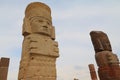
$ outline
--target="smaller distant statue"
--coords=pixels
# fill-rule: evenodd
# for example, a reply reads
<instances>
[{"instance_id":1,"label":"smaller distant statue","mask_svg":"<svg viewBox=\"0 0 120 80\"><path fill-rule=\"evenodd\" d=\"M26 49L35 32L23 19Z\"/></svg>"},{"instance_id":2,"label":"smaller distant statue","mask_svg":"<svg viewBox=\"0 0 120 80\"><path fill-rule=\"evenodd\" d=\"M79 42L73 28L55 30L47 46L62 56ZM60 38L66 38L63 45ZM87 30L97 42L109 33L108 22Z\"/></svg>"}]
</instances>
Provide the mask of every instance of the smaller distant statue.
<instances>
[{"instance_id":1,"label":"smaller distant statue","mask_svg":"<svg viewBox=\"0 0 120 80\"><path fill-rule=\"evenodd\" d=\"M80 80L75 78L74 78L74 80Z\"/></svg>"},{"instance_id":2,"label":"smaller distant statue","mask_svg":"<svg viewBox=\"0 0 120 80\"><path fill-rule=\"evenodd\" d=\"M89 68L91 77L92 80L98 80L97 77L96 70L95 72L94 64L89 64Z\"/></svg>"},{"instance_id":3,"label":"smaller distant statue","mask_svg":"<svg viewBox=\"0 0 120 80\"><path fill-rule=\"evenodd\" d=\"M94 48L95 52L95 56L96 62L98 66L98 73L100 80L120 80L120 69L119 60L117 56L117 55L112 52L112 48L109 40L107 36L104 32L100 31L93 31L91 32L90 33L91 38Z\"/></svg>"}]
</instances>

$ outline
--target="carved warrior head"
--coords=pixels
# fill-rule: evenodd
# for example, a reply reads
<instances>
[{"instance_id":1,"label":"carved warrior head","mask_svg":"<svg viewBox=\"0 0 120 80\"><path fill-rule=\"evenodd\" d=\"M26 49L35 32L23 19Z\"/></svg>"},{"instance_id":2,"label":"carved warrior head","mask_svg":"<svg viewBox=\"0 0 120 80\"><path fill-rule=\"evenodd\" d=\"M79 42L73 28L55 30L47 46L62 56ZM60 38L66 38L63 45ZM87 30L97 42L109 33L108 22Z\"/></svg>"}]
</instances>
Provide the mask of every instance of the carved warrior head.
<instances>
[{"instance_id":1,"label":"carved warrior head","mask_svg":"<svg viewBox=\"0 0 120 80\"><path fill-rule=\"evenodd\" d=\"M45 4L40 2L34 2L30 4L29 4L26 9L25 11L25 15L23 27L23 34L24 36L28 35L32 33L43 34L51 37L54 38L54 27L52 25L51 11L49 7Z\"/></svg>"},{"instance_id":2,"label":"carved warrior head","mask_svg":"<svg viewBox=\"0 0 120 80\"><path fill-rule=\"evenodd\" d=\"M112 48L109 40L108 37L104 32L100 31L91 31L90 34L91 38L94 48L95 52L98 53L96 52L107 51L112 51Z\"/></svg>"}]
</instances>

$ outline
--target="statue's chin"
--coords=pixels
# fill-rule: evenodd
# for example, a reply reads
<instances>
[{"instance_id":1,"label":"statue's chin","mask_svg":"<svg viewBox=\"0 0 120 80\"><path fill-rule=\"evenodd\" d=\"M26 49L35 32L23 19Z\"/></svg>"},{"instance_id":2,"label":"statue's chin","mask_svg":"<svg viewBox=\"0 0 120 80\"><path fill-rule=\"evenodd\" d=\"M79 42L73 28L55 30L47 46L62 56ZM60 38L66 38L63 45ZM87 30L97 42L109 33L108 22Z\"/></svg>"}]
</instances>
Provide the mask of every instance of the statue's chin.
<instances>
[{"instance_id":1,"label":"statue's chin","mask_svg":"<svg viewBox=\"0 0 120 80\"><path fill-rule=\"evenodd\" d=\"M50 36L50 33L42 31L43 32L34 32L34 33L47 36Z\"/></svg>"}]
</instances>

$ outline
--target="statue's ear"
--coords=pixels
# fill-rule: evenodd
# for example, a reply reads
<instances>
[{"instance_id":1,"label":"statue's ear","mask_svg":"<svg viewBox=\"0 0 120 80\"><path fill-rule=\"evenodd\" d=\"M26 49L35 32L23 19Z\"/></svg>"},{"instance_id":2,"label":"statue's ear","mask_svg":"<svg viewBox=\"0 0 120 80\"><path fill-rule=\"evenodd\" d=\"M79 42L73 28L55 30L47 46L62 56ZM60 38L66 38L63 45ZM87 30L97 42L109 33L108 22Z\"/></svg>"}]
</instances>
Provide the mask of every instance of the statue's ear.
<instances>
[{"instance_id":1,"label":"statue's ear","mask_svg":"<svg viewBox=\"0 0 120 80\"><path fill-rule=\"evenodd\" d=\"M24 35L25 36L30 34L31 33L31 29L30 22L27 18L24 18L23 25L22 35Z\"/></svg>"},{"instance_id":2,"label":"statue's ear","mask_svg":"<svg viewBox=\"0 0 120 80\"><path fill-rule=\"evenodd\" d=\"M54 41L55 39L55 28L56 27L52 26L51 31L51 37Z\"/></svg>"}]
</instances>

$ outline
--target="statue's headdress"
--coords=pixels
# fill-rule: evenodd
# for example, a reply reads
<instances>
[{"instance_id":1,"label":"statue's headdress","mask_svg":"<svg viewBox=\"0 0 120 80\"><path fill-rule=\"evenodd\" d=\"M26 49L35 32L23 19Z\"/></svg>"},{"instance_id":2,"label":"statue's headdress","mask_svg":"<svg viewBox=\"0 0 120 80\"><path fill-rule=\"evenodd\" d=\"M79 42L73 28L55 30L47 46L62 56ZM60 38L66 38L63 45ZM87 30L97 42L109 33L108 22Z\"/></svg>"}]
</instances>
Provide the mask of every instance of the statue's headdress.
<instances>
[{"instance_id":1,"label":"statue's headdress","mask_svg":"<svg viewBox=\"0 0 120 80\"><path fill-rule=\"evenodd\" d=\"M30 3L27 7L25 11L25 17L30 19L30 18L38 16L43 17L49 20L50 22L51 20L51 10L46 4L39 2L32 2L34 3Z\"/></svg>"}]
</instances>

